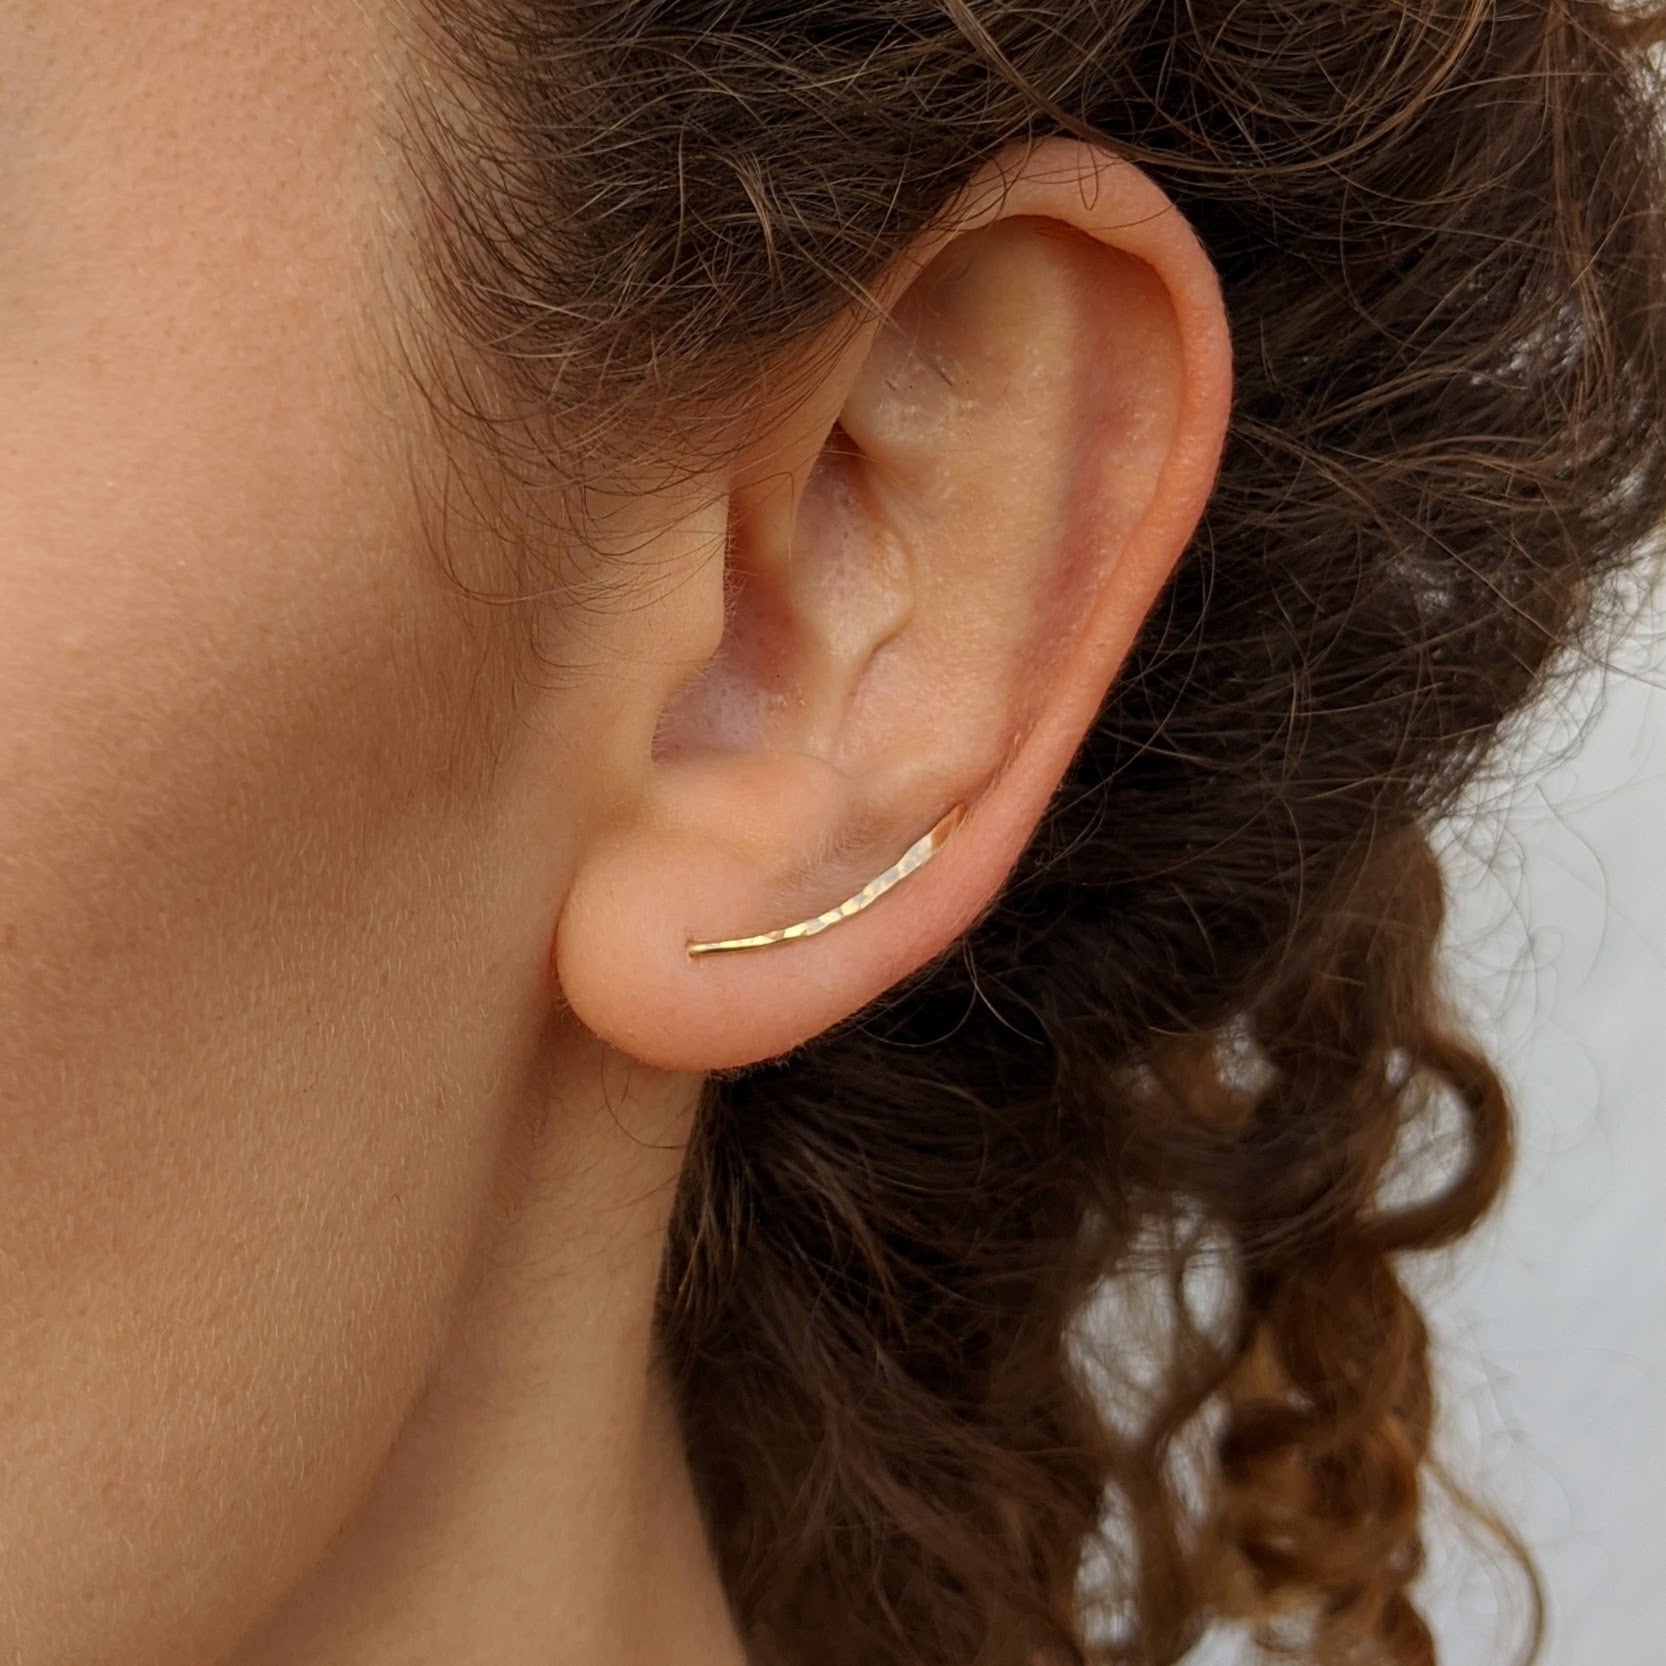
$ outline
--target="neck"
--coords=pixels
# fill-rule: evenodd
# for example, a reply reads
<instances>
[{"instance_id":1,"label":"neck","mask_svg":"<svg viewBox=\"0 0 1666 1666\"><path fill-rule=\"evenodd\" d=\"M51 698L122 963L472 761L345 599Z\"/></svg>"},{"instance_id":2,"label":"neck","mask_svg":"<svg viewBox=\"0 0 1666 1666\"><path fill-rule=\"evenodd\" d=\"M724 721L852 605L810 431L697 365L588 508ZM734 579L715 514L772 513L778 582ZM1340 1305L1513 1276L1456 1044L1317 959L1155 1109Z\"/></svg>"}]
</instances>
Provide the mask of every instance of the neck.
<instances>
[{"instance_id":1,"label":"neck","mask_svg":"<svg viewBox=\"0 0 1666 1666\"><path fill-rule=\"evenodd\" d=\"M490 1666L745 1666L698 1513L670 1396L653 1360L651 1322L660 1257L696 1082L635 1071L626 1094L592 1075L583 1111L572 1066L566 1083L542 1072L525 1121L505 1158L503 1195L447 1355L409 1414L369 1497L304 1580L224 1664L231 1666L391 1666L416 1660Z\"/></svg>"}]
</instances>

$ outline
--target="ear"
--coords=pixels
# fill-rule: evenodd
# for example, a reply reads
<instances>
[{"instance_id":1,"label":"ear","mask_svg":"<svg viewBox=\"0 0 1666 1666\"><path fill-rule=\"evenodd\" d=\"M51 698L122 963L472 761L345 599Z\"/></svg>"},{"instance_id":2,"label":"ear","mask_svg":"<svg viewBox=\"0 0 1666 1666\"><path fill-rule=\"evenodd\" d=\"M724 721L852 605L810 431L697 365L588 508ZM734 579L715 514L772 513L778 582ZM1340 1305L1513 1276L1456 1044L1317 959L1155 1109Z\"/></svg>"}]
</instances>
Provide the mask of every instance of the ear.
<instances>
[{"instance_id":1,"label":"ear","mask_svg":"<svg viewBox=\"0 0 1666 1666\"><path fill-rule=\"evenodd\" d=\"M697 565L678 589L673 675L636 684L658 709L633 712L612 752L611 814L584 834L556 931L553 966L568 1006L597 1037L654 1067L692 1072L734 1068L775 1056L827 1030L948 947L993 901L1081 743L1135 635L1190 539L1218 467L1231 393L1227 326L1214 270L1181 213L1140 169L1072 139L1051 139L998 157L874 290L875 306L819 365L810 388L743 446L719 484L726 560ZM870 905L820 933L736 952L690 955L688 943L762 934L831 910L883 873L957 805L966 812L938 853Z\"/></svg>"}]
</instances>

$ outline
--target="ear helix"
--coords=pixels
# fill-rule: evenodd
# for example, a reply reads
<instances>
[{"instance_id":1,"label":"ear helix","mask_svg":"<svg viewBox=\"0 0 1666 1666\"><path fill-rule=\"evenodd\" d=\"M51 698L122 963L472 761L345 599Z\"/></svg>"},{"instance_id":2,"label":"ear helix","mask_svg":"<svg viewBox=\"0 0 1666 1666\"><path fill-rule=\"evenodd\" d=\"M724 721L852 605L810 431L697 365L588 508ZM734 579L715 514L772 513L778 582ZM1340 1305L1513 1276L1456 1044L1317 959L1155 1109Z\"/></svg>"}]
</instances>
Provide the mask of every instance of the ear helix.
<instances>
[{"instance_id":1,"label":"ear helix","mask_svg":"<svg viewBox=\"0 0 1666 1666\"><path fill-rule=\"evenodd\" d=\"M811 919L756 935L708 942L687 942L689 957L764 946L812 936L864 910L936 854L966 816L966 806L958 803L929 831L907 849L901 859L844 902Z\"/></svg>"}]
</instances>

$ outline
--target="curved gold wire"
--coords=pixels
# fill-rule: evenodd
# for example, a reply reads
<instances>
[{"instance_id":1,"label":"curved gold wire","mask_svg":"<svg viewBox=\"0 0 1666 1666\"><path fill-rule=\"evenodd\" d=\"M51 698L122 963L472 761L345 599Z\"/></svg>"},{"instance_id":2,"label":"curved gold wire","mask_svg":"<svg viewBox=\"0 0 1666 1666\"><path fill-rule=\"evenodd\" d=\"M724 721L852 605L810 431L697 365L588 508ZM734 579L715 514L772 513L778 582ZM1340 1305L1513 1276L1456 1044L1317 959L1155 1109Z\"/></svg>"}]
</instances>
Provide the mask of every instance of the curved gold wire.
<instances>
[{"instance_id":1,"label":"curved gold wire","mask_svg":"<svg viewBox=\"0 0 1666 1666\"><path fill-rule=\"evenodd\" d=\"M895 864L841 904L808 920L754 936L708 942L687 942L689 956L757 947L812 936L861 911L935 855L966 815L966 805L960 804L953 807L932 829L913 844Z\"/></svg>"}]
</instances>

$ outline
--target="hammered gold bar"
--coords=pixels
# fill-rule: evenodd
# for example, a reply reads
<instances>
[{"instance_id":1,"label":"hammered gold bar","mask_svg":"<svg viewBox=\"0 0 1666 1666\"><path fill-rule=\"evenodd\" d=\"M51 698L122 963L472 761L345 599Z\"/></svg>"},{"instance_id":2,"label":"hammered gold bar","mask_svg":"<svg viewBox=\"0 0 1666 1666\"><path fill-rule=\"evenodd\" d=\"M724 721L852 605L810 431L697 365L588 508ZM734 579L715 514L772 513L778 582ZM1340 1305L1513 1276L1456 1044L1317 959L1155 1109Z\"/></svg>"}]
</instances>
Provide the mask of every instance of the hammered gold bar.
<instances>
[{"instance_id":1,"label":"hammered gold bar","mask_svg":"<svg viewBox=\"0 0 1666 1666\"><path fill-rule=\"evenodd\" d=\"M935 855L966 815L966 806L957 804L927 833L908 848L898 862L839 905L811 919L761 934L727 940L687 943L689 956L757 947L812 936L864 909Z\"/></svg>"}]
</instances>

